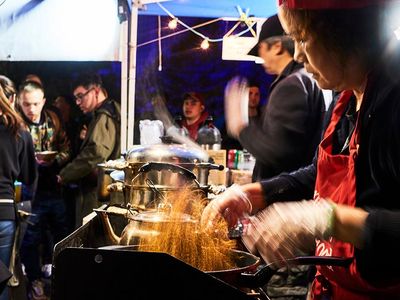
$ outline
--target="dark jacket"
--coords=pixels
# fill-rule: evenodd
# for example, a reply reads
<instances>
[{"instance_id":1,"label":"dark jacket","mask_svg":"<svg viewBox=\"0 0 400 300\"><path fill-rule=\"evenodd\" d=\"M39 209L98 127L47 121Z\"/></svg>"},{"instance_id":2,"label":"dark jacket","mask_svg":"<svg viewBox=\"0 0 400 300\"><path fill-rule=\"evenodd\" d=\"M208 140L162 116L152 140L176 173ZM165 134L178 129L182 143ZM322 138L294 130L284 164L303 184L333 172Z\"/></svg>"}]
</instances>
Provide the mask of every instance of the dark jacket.
<instances>
[{"instance_id":1,"label":"dark jacket","mask_svg":"<svg viewBox=\"0 0 400 300\"><path fill-rule=\"evenodd\" d=\"M53 111L48 109L44 109L41 114L39 123L34 123L27 118L22 114L23 119L27 125L32 138L34 147L36 152L47 151L56 151L58 152L53 163L49 166L39 165L38 168L39 175L36 190L39 193L49 193L60 194L60 186L57 182L57 175L62 167L69 161L71 154L70 143L63 126L62 122L57 114Z\"/></svg>"},{"instance_id":2,"label":"dark jacket","mask_svg":"<svg viewBox=\"0 0 400 300\"><path fill-rule=\"evenodd\" d=\"M304 69L302 65L292 61L276 79L271 85L268 102L262 113L259 124L251 123L240 132L239 140L243 147L249 151L257 160L253 171L253 181L269 178L284 172L288 172L310 164L320 140L322 124L325 108L323 94L316 83Z\"/></svg>"},{"instance_id":3,"label":"dark jacket","mask_svg":"<svg viewBox=\"0 0 400 300\"><path fill-rule=\"evenodd\" d=\"M37 171L33 145L29 132L20 130L20 138L15 138L14 136L6 126L0 122L0 199L14 199L15 195L14 184L17 180L27 185L31 185L35 182L37 175ZM8 219L12 221L15 217L14 203L0 203L0 220Z\"/></svg>"},{"instance_id":4,"label":"dark jacket","mask_svg":"<svg viewBox=\"0 0 400 300\"><path fill-rule=\"evenodd\" d=\"M362 250L356 249L355 253L358 266L363 277L373 283L379 283L391 281L400 282L400 259L398 255L400 251L400 203L399 198L400 176L400 71L398 67L400 63L399 48L394 57L385 57L384 62L370 74L359 115L360 129L359 154L356 163L356 206L364 208L370 212L366 222L366 228L364 234L365 244ZM313 177L315 182L315 165L307 168L262 182L266 202L299 200L310 197L310 192L314 187L311 180L306 180ZM349 120L346 116L341 116L344 121Z\"/></svg>"},{"instance_id":5,"label":"dark jacket","mask_svg":"<svg viewBox=\"0 0 400 300\"><path fill-rule=\"evenodd\" d=\"M85 140L83 141L79 152L75 158L61 170L60 175L64 184L77 181L89 175L93 172L97 170L97 165L111 159L116 159L120 157L121 148L120 145L120 107L118 103L110 99L106 99L99 108L94 111L92 120L89 125Z\"/></svg>"}]
</instances>

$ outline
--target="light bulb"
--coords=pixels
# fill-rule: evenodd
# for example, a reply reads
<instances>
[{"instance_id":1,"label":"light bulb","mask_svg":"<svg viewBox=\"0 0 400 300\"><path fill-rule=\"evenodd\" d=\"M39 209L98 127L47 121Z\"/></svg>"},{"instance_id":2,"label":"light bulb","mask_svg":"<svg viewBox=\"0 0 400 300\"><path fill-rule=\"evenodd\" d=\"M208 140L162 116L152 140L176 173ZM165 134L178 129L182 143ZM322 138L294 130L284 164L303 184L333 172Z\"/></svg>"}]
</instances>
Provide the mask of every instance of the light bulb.
<instances>
[{"instance_id":1,"label":"light bulb","mask_svg":"<svg viewBox=\"0 0 400 300\"><path fill-rule=\"evenodd\" d=\"M176 29L177 25L177 20L178 19L174 18L170 20L168 24L168 27L171 29Z\"/></svg>"},{"instance_id":2,"label":"light bulb","mask_svg":"<svg viewBox=\"0 0 400 300\"><path fill-rule=\"evenodd\" d=\"M201 44L200 47L204 50L208 49L209 47L209 43L207 39L204 39Z\"/></svg>"}]
</instances>

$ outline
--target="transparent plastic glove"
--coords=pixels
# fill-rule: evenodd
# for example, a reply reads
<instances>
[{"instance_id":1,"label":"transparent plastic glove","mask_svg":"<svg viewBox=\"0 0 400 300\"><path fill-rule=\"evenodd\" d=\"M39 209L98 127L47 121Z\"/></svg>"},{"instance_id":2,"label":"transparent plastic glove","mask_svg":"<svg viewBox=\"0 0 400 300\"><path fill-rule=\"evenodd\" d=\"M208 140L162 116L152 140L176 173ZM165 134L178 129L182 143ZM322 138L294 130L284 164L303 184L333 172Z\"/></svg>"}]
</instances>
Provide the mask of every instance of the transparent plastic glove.
<instances>
[{"instance_id":1,"label":"transparent plastic glove","mask_svg":"<svg viewBox=\"0 0 400 300\"><path fill-rule=\"evenodd\" d=\"M225 89L224 102L226 124L226 128L229 135L236 138L238 137L241 130L249 124L248 115L249 90L246 80L239 77L235 77L229 81Z\"/></svg>"},{"instance_id":2,"label":"transparent plastic glove","mask_svg":"<svg viewBox=\"0 0 400 300\"><path fill-rule=\"evenodd\" d=\"M284 266L284 260L309 253L315 246L315 239L326 239L331 235L333 223L335 205L331 202L325 200L315 201L304 201L275 203L256 215L249 218L249 223L242 237L243 243L248 249L254 253L258 252L266 262L270 263L274 262L278 262L278 266Z\"/></svg>"},{"instance_id":3,"label":"transparent plastic glove","mask_svg":"<svg viewBox=\"0 0 400 300\"><path fill-rule=\"evenodd\" d=\"M229 228L236 226L238 222L241 218L248 217L252 210L252 205L247 195L241 188L239 185L233 184L224 192L212 200L211 201L204 210L201 217L201 223L203 227L208 230L212 229L214 223L222 218L224 218L228 224Z\"/></svg>"}]
</instances>

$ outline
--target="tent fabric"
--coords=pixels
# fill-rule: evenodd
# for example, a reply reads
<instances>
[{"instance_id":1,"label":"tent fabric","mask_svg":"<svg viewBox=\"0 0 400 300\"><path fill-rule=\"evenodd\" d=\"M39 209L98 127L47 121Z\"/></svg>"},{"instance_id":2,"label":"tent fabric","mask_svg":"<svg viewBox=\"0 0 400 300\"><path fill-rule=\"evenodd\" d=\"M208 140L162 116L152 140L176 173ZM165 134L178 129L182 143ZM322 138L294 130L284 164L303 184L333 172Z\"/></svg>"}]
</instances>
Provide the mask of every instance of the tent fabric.
<instances>
[{"instance_id":1,"label":"tent fabric","mask_svg":"<svg viewBox=\"0 0 400 300\"><path fill-rule=\"evenodd\" d=\"M0 8L0 42L2 46L0 50L0 59L7 61L28 61L32 60L51 61L109 61L120 60L119 54L120 40L118 13L118 1L114 0L62 0L58 1L40 0L14 0L3 2ZM161 2L163 6L175 16L202 17L210 18L229 17L240 18L239 8L251 15L257 17L267 17L276 13L276 1L228 0L174 0ZM168 15L155 3L145 4L144 9L139 9L139 15ZM134 1L126 0L120 0L125 1L130 5ZM144 3L155 2L143 0Z\"/></svg>"},{"instance_id":2,"label":"tent fabric","mask_svg":"<svg viewBox=\"0 0 400 300\"><path fill-rule=\"evenodd\" d=\"M0 60L7 61L107 61L118 60L119 39L120 35L117 4L116 0L62 0L58 1L40 0L14 0L10 1L1 1L0 12Z\"/></svg>"},{"instance_id":3,"label":"tent fabric","mask_svg":"<svg viewBox=\"0 0 400 300\"><path fill-rule=\"evenodd\" d=\"M175 0L162 2L160 3L175 16L198 17L216 18L221 17L240 17L238 7L240 7L245 13L248 8L248 15L261 18L269 17L277 12L277 4L276 0L264 0L260 1L248 0L200 0ZM161 15L163 16L168 15L155 3L145 4L145 9L139 11L139 15Z\"/></svg>"}]
</instances>

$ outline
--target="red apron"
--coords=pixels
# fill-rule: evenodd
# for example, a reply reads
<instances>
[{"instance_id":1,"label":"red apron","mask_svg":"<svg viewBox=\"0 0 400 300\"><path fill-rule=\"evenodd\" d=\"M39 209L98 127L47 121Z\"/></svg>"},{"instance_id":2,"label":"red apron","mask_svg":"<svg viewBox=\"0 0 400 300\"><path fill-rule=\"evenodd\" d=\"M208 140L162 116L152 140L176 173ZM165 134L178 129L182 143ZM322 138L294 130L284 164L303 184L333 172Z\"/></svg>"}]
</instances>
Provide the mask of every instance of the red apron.
<instances>
[{"instance_id":1,"label":"red apron","mask_svg":"<svg viewBox=\"0 0 400 300\"><path fill-rule=\"evenodd\" d=\"M355 164L358 153L358 121L351 137L349 147L349 155L336 154L332 155L332 141L335 128L346 108L352 95L352 91L345 91L341 95L333 111L331 121L319 146L316 183L315 190L315 199L323 198L330 199L336 203L355 207L356 201ZM313 284L313 299L367 300L375 299L393 299L394 294L400 297L400 290L399 286L388 289L380 289L372 286L362 279L357 269L357 263L355 258L353 262L348 268L339 267L321 266L316 267L318 271ZM317 240L316 255L321 256L329 256L354 257L354 248L351 244L342 242L331 238L326 241L321 241Z\"/></svg>"}]
</instances>

